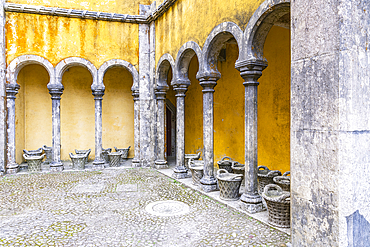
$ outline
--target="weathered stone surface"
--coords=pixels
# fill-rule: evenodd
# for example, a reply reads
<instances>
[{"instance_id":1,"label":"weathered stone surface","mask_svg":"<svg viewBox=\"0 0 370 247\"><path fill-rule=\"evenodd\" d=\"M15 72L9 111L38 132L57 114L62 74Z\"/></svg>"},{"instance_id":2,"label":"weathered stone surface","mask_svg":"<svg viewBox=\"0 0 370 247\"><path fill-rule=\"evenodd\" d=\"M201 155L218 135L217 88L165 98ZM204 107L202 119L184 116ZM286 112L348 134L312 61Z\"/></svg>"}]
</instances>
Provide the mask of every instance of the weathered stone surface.
<instances>
[{"instance_id":1,"label":"weathered stone surface","mask_svg":"<svg viewBox=\"0 0 370 247\"><path fill-rule=\"evenodd\" d=\"M368 40L370 18L369 13L370 1L357 2L351 1L340 2L334 1L299 1L292 2L292 42L291 125L292 235L292 246L360 246L363 240L358 235L366 236L366 231L370 217L368 207L370 199L367 192L370 188L369 179L369 165L370 156L367 148L370 142L370 125L369 120L370 108L368 99L370 79L370 54ZM362 217L360 221L348 220L356 211ZM354 228L359 230L354 233Z\"/></svg>"}]
</instances>

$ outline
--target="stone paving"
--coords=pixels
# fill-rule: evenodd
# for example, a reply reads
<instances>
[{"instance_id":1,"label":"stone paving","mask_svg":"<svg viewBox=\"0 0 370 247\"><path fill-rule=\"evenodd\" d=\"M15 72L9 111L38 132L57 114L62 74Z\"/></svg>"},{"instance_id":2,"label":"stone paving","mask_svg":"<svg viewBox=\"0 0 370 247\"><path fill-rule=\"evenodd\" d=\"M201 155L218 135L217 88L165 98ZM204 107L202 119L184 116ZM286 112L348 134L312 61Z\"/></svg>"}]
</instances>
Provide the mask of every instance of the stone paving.
<instances>
[{"instance_id":1,"label":"stone paving","mask_svg":"<svg viewBox=\"0 0 370 247\"><path fill-rule=\"evenodd\" d=\"M164 175L153 169L147 168L120 168L107 168L101 171L67 171L60 173L43 173L8 175L0 177L0 246L285 246L290 240L290 236L254 219L179 183L175 180ZM189 205L189 213L174 216L156 216L145 210L149 203L166 200L179 201ZM162 208L170 213L174 208Z\"/></svg>"}]
</instances>

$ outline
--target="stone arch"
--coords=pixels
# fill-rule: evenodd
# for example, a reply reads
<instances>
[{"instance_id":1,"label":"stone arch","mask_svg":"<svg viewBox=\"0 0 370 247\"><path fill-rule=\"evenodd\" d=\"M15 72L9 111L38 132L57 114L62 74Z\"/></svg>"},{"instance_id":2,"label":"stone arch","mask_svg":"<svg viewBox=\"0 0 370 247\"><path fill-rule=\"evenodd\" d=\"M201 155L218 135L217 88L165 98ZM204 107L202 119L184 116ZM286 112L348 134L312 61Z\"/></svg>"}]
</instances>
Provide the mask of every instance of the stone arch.
<instances>
[{"instance_id":1,"label":"stone arch","mask_svg":"<svg viewBox=\"0 0 370 247\"><path fill-rule=\"evenodd\" d=\"M55 76L56 80L55 83L58 84L62 85L62 77L65 71L70 68L74 66L81 66L86 68L90 72L93 79L92 87L93 86L101 86L97 78L97 70L95 66L89 61L83 58L77 57L70 57L61 61L56 65L55 70Z\"/></svg>"},{"instance_id":2,"label":"stone arch","mask_svg":"<svg viewBox=\"0 0 370 247\"><path fill-rule=\"evenodd\" d=\"M8 65L7 70L7 81L11 84L17 84L17 80L18 74L22 68L23 68L28 65L33 64L37 64L42 66L46 69L48 73L50 78L49 80L49 84L53 83L53 82L55 78L55 71L53 65L46 59L40 56L36 55L23 55L16 58Z\"/></svg>"},{"instance_id":3,"label":"stone arch","mask_svg":"<svg viewBox=\"0 0 370 247\"><path fill-rule=\"evenodd\" d=\"M97 74L98 72L98 76L99 85L103 85L104 86L103 80L104 76L108 69L115 67L122 67L128 70L132 76L133 78L133 84L131 88L132 92L139 89L139 77L138 72L134 66L130 63L124 60L118 59L111 59L102 64L99 68Z\"/></svg>"},{"instance_id":4,"label":"stone arch","mask_svg":"<svg viewBox=\"0 0 370 247\"><path fill-rule=\"evenodd\" d=\"M255 60L266 61L263 55L263 51L265 40L272 26L279 21L279 19L290 12L290 0L265 0L254 13L248 23L243 36L243 54L238 56L241 58L237 60Z\"/></svg>"},{"instance_id":5,"label":"stone arch","mask_svg":"<svg viewBox=\"0 0 370 247\"><path fill-rule=\"evenodd\" d=\"M172 78L171 84L172 86L174 82L174 78L176 78L175 71L175 63L173 58L170 54L166 53L160 58L157 65L156 74L156 84L155 86L156 88L161 87L168 87L167 82L167 78L170 67L172 70L173 75Z\"/></svg>"},{"instance_id":6,"label":"stone arch","mask_svg":"<svg viewBox=\"0 0 370 247\"><path fill-rule=\"evenodd\" d=\"M239 52L239 58L242 51L242 45L243 33L239 26L232 22L224 22L215 27L211 32L207 38L203 47L201 60L199 62L200 66L199 70L198 75L202 76L213 77L220 77L219 73L217 69L217 58L224 44L229 40L233 38L236 40L238 46Z\"/></svg>"},{"instance_id":7,"label":"stone arch","mask_svg":"<svg viewBox=\"0 0 370 247\"><path fill-rule=\"evenodd\" d=\"M193 41L188 41L190 42L185 43L179 50L177 54L175 68L176 73L177 77L175 80L188 80L188 71L190 63L195 54L197 57L199 62L201 59L202 53L201 49L197 43Z\"/></svg>"}]
</instances>

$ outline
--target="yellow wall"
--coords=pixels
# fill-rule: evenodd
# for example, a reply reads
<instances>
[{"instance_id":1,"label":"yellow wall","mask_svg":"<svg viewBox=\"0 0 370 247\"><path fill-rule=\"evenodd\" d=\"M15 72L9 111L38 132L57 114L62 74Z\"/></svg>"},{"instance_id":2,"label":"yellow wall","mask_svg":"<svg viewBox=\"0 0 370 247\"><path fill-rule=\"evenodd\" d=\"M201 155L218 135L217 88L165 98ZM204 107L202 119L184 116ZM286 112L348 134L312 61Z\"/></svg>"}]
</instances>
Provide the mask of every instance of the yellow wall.
<instances>
[{"instance_id":1,"label":"yellow wall","mask_svg":"<svg viewBox=\"0 0 370 247\"><path fill-rule=\"evenodd\" d=\"M202 92L202 88L199 84L199 82L196 78L196 74L199 66L197 57L195 55L191 61L189 67L189 72L188 72L191 83L186 94L185 101L185 153L189 154L193 153L194 154L200 152L203 154L203 121Z\"/></svg>"},{"instance_id":2,"label":"yellow wall","mask_svg":"<svg viewBox=\"0 0 370 247\"><path fill-rule=\"evenodd\" d=\"M92 149L89 159L93 159L95 156L95 107L94 98L91 91L92 77L88 70L82 67L72 67L64 73L62 81L64 86L64 90L61 101L61 160L69 160L69 151L74 153L75 149Z\"/></svg>"},{"instance_id":3,"label":"yellow wall","mask_svg":"<svg viewBox=\"0 0 370 247\"><path fill-rule=\"evenodd\" d=\"M264 0L244 0L224 1L208 0L210 1L188 0L178 0L166 13L156 21L156 61L158 61L162 55L168 52L176 59L177 53L180 47L185 43L189 41L195 41L201 47L202 47L207 37L214 27L221 23L228 21L235 22L244 31L245 28L251 16L263 1Z\"/></svg>"},{"instance_id":4,"label":"yellow wall","mask_svg":"<svg viewBox=\"0 0 370 247\"><path fill-rule=\"evenodd\" d=\"M30 54L42 56L47 59L54 65L66 58L74 56L85 58L98 67L106 61L112 59L122 59L127 61L134 65L138 65L138 25L134 24L80 19L51 16L12 13L6 13L6 28L7 60L8 65L15 58L21 55Z\"/></svg>"},{"instance_id":5,"label":"yellow wall","mask_svg":"<svg viewBox=\"0 0 370 247\"><path fill-rule=\"evenodd\" d=\"M277 169L283 172L290 170L290 30L279 27L273 27L270 31L267 37L264 48L264 54L268 61L268 67L263 71L263 75L259 80L260 84L258 88L258 157L259 165L265 165L271 169Z\"/></svg>"},{"instance_id":6,"label":"yellow wall","mask_svg":"<svg viewBox=\"0 0 370 247\"><path fill-rule=\"evenodd\" d=\"M18 84L20 84L20 89L16 99L16 162L21 163L23 158L22 157L23 149L32 150L38 149L44 145L51 146L52 144L52 114L51 97L47 88L47 84L49 81L49 76L47 71L40 65L28 65L21 70L18 76Z\"/></svg>"},{"instance_id":7,"label":"yellow wall","mask_svg":"<svg viewBox=\"0 0 370 247\"><path fill-rule=\"evenodd\" d=\"M105 90L105 94L103 97L103 114L102 116L103 120L102 124L103 128L103 148L111 148L114 152L114 145L118 148L126 148L131 145L128 158L134 158L134 105L131 88L133 81L131 74L126 69L120 68L112 68L107 71L104 78Z\"/></svg>"}]
</instances>

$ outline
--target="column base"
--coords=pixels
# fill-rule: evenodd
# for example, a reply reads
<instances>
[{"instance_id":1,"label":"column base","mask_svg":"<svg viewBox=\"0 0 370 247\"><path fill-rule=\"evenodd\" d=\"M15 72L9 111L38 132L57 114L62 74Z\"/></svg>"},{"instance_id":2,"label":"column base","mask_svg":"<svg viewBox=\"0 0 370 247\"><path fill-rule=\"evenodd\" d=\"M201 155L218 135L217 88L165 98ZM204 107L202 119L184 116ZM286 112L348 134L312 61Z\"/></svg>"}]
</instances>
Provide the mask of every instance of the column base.
<instances>
[{"instance_id":1,"label":"column base","mask_svg":"<svg viewBox=\"0 0 370 247\"><path fill-rule=\"evenodd\" d=\"M132 161L132 167L141 167L140 160L134 158Z\"/></svg>"},{"instance_id":2,"label":"column base","mask_svg":"<svg viewBox=\"0 0 370 247\"><path fill-rule=\"evenodd\" d=\"M7 167L6 173L9 174L15 174L19 172L19 165L16 163L12 163L14 164L9 164Z\"/></svg>"},{"instance_id":3,"label":"column base","mask_svg":"<svg viewBox=\"0 0 370 247\"><path fill-rule=\"evenodd\" d=\"M267 210L263 203L262 198L260 195L256 194L257 195L252 195L244 193L241 197L240 200L241 200L240 204L240 208L241 208L249 213L256 213Z\"/></svg>"},{"instance_id":4,"label":"column base","mask_svg":"<svg viewBox=\"0 0 370 247\"><path fill-rule=\"evenodd\" d=\"M64 170L64 168L63 163L59 161L60 162L54 162L50 163L50 171L53 172L60 172Z\"/></svg>"},{"instance_id":5,"label":"column base","mask_svg":"<svg viewBox=\"0 0 370 247\"><path fill-rule=\"evenodd\" d=\"M105 168L105 160L101 159L96 159L93 161L93 165L92 169L95 170L101 170Z\"/></svg>"},{"instance_id":6,"label":"column base","mask_svg":"<svg viewBox=\"0 0 370 247\"><path fill-rule=\"evenodd\" d=\"M156 161L155 162L155 168L158 169L165 169L169 168L166 160L158 160Z\"/></svg>"},{"instance_id":7,"label":"column base","mask_svg":"<svg viewBox=\"0 0 370 247\"><path fill-rule=\"evenodd\" d=\"M213 177L203 177L200 181L200 185L199 185L202 190L207 193L210 192L219 190L217 180Z\"/></svg>"},{"instance_id":8,"label":"column base","mask_svg":"<svg viewBox=\"0 0 370 247\"><path fill-rule=\"evenodd\" d=\"M188 178L190 177L188 173L188 169L187 171L186 167L182 166L176 166L173 170L172 178L173 177L177 179L181 179Z\"/></svg>"}]
</instances>

